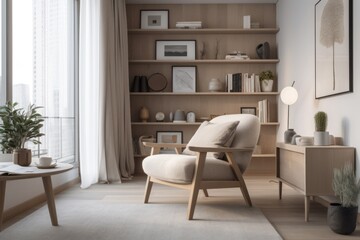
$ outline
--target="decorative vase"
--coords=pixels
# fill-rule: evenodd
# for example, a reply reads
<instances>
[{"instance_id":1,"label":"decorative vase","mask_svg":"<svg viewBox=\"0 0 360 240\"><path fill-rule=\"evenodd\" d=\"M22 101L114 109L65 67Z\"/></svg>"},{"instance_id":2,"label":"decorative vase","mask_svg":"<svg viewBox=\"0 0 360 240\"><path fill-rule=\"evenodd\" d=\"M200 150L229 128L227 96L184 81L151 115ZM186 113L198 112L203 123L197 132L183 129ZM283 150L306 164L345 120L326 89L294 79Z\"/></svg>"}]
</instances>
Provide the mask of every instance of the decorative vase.
<instances>
[{"instance_id":1,"label":"decorative vase","mask_svg":"<svg viewBox=\"0 0 360 240\"><path fill-rule=\"evenodd\" d=\"M325 146L330 145L330 141L329 132L325 131L326 132L322 131L315 131L314 134L314 145L319 146Z\"/></svg>"},{"instance_id":2,"label":"decorative vase","mask_svg":"<svg viewBox=\"0 0 360 240\"><path fill-rule=\"evenodd\" d=\"M176 110L174 115L173 118L173 122L180 122L178 123L186 122L185 112L183 110L177 109L179 110Z\"/></svg>"},{"instance_id":3,"label":"decorative vase","mask_svg":"<svg viewBox=\"0 0 360 240\"><path fill-rule=\"evenodd\" d=\"M140 92L140 77L138 76L134 76L133 83L132 82L132 87L131 91L134 92Z\"/></svg>"},{"instance_id":4,"label":"decorative vase","mask_svg":"<svg viewBox=\"0 0 360 240\"><path fill-rule=\"evenodd\" d=\"M214 78L210 80L208 89L210 90L208 91L215 92L219 92L223 90L223 85L221 81L218 79Z\"/></svg>"},{"instance_id":5,"label":"decorative vase","mask_svg":"<svg viewBox=\"0 0 360 240\"><path fill-rule=\"evenodd\" d=\"M265 79L261 81L261 84L262 92L271 92L273 87L273 80L271 79Z\"/></svg>"},{"instance_id":6,"label":"decorative vase","mask_svg":"<svg viewBox=\"0 0 360 240\"><path fill-rule=\"evenodd\" d=\"M335 232L336 233L346 235L350 234L355 231L356 226L358 207L343 207L341 204L337 203L331 203L329 207L328 206L327 218L327 222L331 230Z\"/></svg>"},{"instance_id":7,"label":"decorative vase","mask_svg":"<svg viewBox=\"0 0 360 240\"><path fill-rule=\"evenodd\" d=\"M294 129L287 129L284 133L284 142L287 143L291 143L292 139L293 136L296 135L296 131L295 133Z\"/></svg>"},{"instance_id":8,"label":"decorative vase","mask_svg":"<svg viewBox=\"0 0 360 240\"><path fill-rule=\"evenodd\" d=\"M265 43L260 44L256 47L256 51L259 58L262 59L269 59L270 57L270 46L268 42L263 42Z\"/></svg>"},{"instance_id":9,"label":"decorative vase","mask_svg":"<svg viewBox=\"0 0 360 240\"><path fill-rule=\"evenodd\" d=\"M139 117L142 122L147 122L149 118L149 110L145 107L141 107L140 111L139 112Z\"/></svg>"},{"instance_id":10,"label":"decorative vase","mask_svg":"<svg viewBox=\"0 0 360 240\"><path fill-rule=\"evenodd\" d=\"M13 153L14 164L17 164L21 166L28 166L31 164L32 158L32 154L30 149L22 148L20 149L15 149Z\"/></svg>"},{"instance_id":11,"label":"decorative vase","mask_svg":"<svg viewBox=\"0 0 360 240\"><path fill-rule=\"evenodd\" d=\"M140 92L148 92L148 81L146 76L141 76L140 79Z\"/></svg>"}]
</instances>

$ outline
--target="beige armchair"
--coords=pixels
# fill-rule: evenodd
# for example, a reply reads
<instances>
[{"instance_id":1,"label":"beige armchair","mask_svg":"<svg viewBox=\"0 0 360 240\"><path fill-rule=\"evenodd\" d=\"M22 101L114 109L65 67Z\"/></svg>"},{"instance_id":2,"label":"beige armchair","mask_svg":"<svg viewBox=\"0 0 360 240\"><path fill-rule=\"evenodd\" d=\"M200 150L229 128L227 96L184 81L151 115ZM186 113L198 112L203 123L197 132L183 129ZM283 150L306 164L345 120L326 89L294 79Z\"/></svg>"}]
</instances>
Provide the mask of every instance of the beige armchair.
<instances>
[{"instance_id":1,"label":"beige armchair","mask_svg":"<svg viewBox=\"0 0 360 240\"><path fill-rule=\"evenodd\" d=\"M202 189L207 197L207 189L224 188L232 188L239 187L247 205L252 206L251 200L244 180L243 175L251 159L253 151L258 140L260 129L260 124L257 117L249 114L235 114L233 115L225 115L214 118L208 123L203 123L188 144L168 144L146 143L147 146L152 147L151 156L146 157L143 161L143 170L148 176L145 190L144 203L148 203L151 190L153 183L157 183L179 188L190 190L190 195L188 203L188 220L193 219L194 212L199 190ZM173 147L177 154L159 154L161 147ZM215 158L219 156L213 152L225 153L225 160ZM182 153L181 151L186 145L186 150ZM220 136L220 140L215 137Z\"/></svg>"}]
</instances>

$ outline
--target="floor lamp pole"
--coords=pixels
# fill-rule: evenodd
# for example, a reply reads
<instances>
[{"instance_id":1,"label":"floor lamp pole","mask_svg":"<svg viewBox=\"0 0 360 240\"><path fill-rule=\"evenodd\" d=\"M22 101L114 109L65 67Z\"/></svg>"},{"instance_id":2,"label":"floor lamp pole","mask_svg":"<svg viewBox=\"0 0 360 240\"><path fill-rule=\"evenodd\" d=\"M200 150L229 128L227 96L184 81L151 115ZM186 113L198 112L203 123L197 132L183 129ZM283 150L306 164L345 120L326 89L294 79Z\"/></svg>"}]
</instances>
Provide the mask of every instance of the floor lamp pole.
<instances>
[{"instance_id":1,"label":"floor lamp pole","mask_svg":"<svg viewBox=\"0 0 360 240\"><path fill-rule=\"evenodd\" d=\"M289 129L289 109L290 105L288 105L287 114L287 129Z\"/></svg>"}]
</instances>

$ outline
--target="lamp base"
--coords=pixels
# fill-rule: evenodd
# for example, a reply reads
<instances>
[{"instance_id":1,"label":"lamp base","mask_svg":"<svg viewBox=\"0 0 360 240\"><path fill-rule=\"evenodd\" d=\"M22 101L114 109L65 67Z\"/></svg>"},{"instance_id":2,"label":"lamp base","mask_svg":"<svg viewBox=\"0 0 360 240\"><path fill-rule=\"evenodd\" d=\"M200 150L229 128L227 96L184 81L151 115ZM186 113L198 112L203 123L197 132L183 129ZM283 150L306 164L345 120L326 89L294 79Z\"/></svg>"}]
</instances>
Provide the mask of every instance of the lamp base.
<instances>
[{"instance_id":1,"label":"lamp base","mask_svg":"<svg viewBox=\"0 0 360 240\"><path fill-rule=\"evenodd\" d=\"M291 143L292 137L297 134L296 133L294 130L295 129L287 129L284 133L284 142L287 143Z\"/></svg>"}]
</instances>

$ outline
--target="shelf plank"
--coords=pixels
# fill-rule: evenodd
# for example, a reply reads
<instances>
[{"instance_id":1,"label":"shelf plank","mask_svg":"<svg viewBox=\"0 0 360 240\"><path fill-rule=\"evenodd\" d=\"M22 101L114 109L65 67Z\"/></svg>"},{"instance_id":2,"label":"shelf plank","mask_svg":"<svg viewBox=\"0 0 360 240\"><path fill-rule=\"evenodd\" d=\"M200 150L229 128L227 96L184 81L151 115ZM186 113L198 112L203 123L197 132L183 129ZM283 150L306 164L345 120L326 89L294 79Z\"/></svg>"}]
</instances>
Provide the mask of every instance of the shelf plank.
<instances>
[{"instance_id":1,"label":"shelf plank","mask_svg":"<svg viewBox=\"0 0 360 240\"><path fill-rule=\"evenodd\" d=\"M215 59L207 59L205 60L129 60L130 65L131 64L231 64L229 63L236 64L275 64L279 63L280 59L259 59L239 60L235 60Z\"/></svg>"},{"instance_id":2,"label":"shelf plank","mask_svg":"<svg viewBox=\"0 0 360 240\"><path fill-rule=\"evenodd\" d=\"M130 95L133 96L275 96L279 95L279 92L205 92L187 93L167 92L131 92Z\"/></svg>"},{"instance_id":3,"label":"shelf plank","mask_svg":"<svg viewBox=\"0 0 360 240\"><path fill-rule=\"evenodd\" d=\"M131 124L134 126L198 126L203 122L187 123L182 123L164 122L132 122ZM278 126L279 124L279 122L270 122L266 123L261 123L261 126Z\"/></svg>"},{"instance_id":4,"label":"shelf plank","mask_svg":"<svg viewBox=\"0 0 360 240\"><path fill-rule=\"evenodd\" d=\"M212 28L190 29L182 29L175 28L171 29L128 29L128 33L131 34L275 34L279 32L279 28L264 28L242 29L234 29L216 28Z\"/></svg>"}]
</instances>

